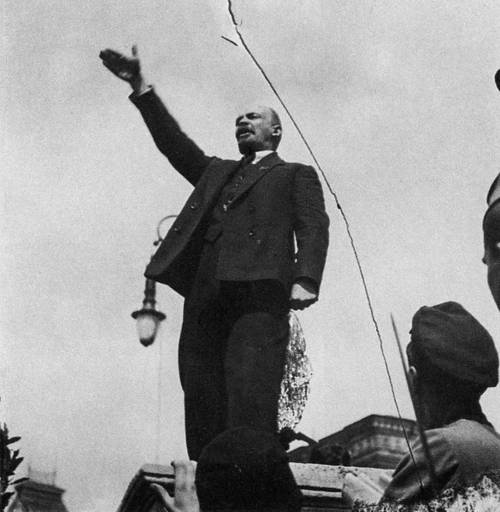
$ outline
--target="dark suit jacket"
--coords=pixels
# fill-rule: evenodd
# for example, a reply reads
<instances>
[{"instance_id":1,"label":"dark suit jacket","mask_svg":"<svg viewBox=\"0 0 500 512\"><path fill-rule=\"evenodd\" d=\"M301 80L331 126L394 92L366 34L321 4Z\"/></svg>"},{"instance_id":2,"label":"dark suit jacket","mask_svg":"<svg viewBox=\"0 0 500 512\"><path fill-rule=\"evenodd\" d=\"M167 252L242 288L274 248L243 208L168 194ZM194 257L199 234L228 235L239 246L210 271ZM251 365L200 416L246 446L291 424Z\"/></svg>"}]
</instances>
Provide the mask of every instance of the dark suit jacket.
<instances>
[{"instance_id":1,"label":"dark suit jacket","mask_svg":"<svg viewBox=\"0 0 500 512\"><path fill-rule=\"evenodd\" d=\"M305 277L314 281L319 289L327 252L329 219L325 211L323 193L316 173L312 167L296 163L286 163L275 152L254 165L225 215L220 244L219 258L215 277L220 280L243 281L266 279L279 280L288 290L296 278ZM223 187L239 165L238 161L209 157L190 139L183 132L153 90L138 96L131 95L131 99L140 111L159 149L169 160L173 167L196 187L146 269L146 276L156 281L165 283L184 296L188 294L197 268L209 218Z\"/></svg>"}]
</instances>

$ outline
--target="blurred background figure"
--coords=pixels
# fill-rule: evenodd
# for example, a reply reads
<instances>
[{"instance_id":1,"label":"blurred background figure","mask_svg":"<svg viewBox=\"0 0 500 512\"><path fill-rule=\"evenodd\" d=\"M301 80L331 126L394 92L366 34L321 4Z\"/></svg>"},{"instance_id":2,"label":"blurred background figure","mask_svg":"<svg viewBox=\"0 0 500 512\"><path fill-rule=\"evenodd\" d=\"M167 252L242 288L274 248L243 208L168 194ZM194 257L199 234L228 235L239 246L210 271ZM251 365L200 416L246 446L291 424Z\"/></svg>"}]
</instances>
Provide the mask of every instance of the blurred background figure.
<instances>
[{"instance_id":1,"label":"blurred background figure","mask_svg":"<svg viewBox=\"0 0 500 512\"><path fill-rule=\"evenodd\" d=\"M488 283L494 299L500 310L500 173L490 187L487 197L488 208L483 219L484 247L484 253L483 262L488 266ZM499 77L499 73L497 73L497 80Z\"/></svg>"}]
</instances>

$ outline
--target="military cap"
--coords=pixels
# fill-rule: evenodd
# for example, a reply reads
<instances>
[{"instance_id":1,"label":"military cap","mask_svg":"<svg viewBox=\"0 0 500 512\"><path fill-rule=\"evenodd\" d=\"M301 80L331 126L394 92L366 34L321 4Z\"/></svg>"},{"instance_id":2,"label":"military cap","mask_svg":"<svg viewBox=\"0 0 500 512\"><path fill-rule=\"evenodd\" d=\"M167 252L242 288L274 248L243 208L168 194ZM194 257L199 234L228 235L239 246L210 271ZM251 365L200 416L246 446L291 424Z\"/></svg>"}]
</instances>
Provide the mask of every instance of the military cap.
<instances>
[{"instance_id":1,"label":"military cap","mask_svg":"<svg viewBox=\"0 0 500 512\"><path fill-rule=\"evenodd\" d=\"M411 342L407 348L421 360L432 367L453 378L471 385L479 389L496 386L498 382L498 371L499 363L498 354L492 338L485 328L469 313L459 304L455 302L447 302L431 307L424 306L417 311L413 318L411 332Z\"/></svg>"},{"instance_id":2,"label":"military cap","mask_svg":"<svg viewBox=\"0 0 500 512\"><path fill-rule=\"evenodd\" d=\"M201 508L205 511L222 510L267 510L300 511L301 495L289 466L287 454L279 442L277 436L271 433L246 427L241 427L228 430L219 435L202 450L196 470L196 486Z\"/></svg>"}]
</instances>

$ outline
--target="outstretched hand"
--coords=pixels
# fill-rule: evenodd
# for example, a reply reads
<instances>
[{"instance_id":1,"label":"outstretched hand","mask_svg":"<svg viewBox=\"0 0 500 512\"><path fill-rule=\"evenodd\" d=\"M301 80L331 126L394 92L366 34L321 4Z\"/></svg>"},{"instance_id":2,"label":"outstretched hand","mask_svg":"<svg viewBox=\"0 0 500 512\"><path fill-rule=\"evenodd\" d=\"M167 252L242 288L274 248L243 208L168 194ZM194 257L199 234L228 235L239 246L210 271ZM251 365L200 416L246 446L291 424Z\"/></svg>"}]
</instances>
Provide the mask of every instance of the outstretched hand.
<instances>
[{"instance_id":1,"label":"outstretched hand","mask_svg":"<svg viewBox=\"0 0 500 512\"><path fill-rule=\"evenodd\" d=\"M136 91L143 81L138 54L137 46L132 46L132 56L126 56L120 53L110 49L106 49L100 52L99 56L102 61L104 66L108 68L111 72L121 79L128 82Z\"/></svg>"},{"instance_id":2,"label":"outstretched hand","mask_svg":"<svg viewBox=\"0 0 500 512\"><path fill-rule=\"evenodd\" d=\"M150 484L156 492L162 503L168 512L200 512L200 508L196 492L195 483L195 478L196 462L185 460L171 462L175 472L175 488L173 499L164 488L157 484Z\"/></svg>"}]
</instances>

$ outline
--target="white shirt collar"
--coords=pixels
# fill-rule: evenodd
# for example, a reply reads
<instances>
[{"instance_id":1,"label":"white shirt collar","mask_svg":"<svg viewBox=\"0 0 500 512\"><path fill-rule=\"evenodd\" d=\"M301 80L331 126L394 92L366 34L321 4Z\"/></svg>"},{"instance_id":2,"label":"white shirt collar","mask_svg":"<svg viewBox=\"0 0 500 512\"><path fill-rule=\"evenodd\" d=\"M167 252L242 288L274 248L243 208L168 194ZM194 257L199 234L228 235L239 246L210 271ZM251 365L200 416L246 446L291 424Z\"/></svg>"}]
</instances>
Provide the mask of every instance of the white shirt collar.
<instances>
[{"instance_id":1,"label":"white shirt collar","mask_svg":"<svg viewBox=\"0 0 500 512\"><path fill-rule=\"evenodd\" d=\"M274 153L274 150L260 150L262 151L258 151L255 153L255 157L252 163L255 164L256 164L265 157L271 154L272 153Z\"/></svg>"}]
</instances>

